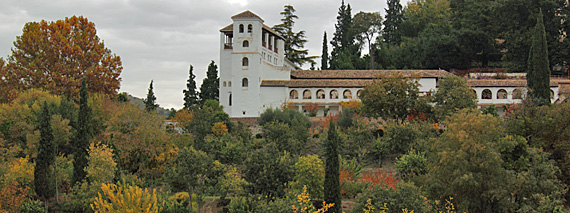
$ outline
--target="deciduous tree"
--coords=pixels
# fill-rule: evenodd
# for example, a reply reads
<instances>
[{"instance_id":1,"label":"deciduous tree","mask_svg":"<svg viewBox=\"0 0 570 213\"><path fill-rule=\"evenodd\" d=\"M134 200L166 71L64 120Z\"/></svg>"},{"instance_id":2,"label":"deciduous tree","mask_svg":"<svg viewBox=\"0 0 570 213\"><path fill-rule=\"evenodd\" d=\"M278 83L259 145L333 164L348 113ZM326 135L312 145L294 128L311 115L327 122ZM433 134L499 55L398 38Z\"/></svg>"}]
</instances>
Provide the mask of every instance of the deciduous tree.
<instances>
[{"instance_id":1,"label":"deciduous tree","mask_svg":"<svg viewBox=\"0 0 570 213\"><path fill-rule=\"evenodd\" d=\"M374 38L375 38L376 34L380 33L382 26L382 17L379 12L369 12L371 13L361 11L354 16L352 30L356 37L362 47L364 46L363 42L367 42L368 49L369 55L370 60L369 69L375 69L374 51L375 53L375 44L372 43Z\"/></svg>"},{"instance_id":2,"label":"deciduous tree","mask_svg":"<svg viewBox=\"0 0 570 213\"><path fill-rule=\"evenodd\" d=\"M43 20L39 22L30 22L25 24L22 35L17 37L11 55L8 60L8 68L11 75L5 76L7 81L11 83L19 90L23 90L31 88L41 88L56 94L72 97L78 97L80 82L84 77L90 86L89 92L104 93L110 95L115 95L120 85L122 66L120 58L107 49L96 33L95 24L82 16L73 16L53 22Z\"/></svg>"},{"instance_id":3,"label":"deciduous tree","mask_svg":"<svg viewBox=\"0 0 570 213\"><path fill-rule=\"evenodd\" d=\"M441 79L439 83L438 91L434 95L435 108L436 112L438 118L442 120L447 116L459 110L466 108L472 108L472 109L477 107L477 98L475 92L469 86L466 79L454 75L450 75Z\"/></svg>"}]
</instances>

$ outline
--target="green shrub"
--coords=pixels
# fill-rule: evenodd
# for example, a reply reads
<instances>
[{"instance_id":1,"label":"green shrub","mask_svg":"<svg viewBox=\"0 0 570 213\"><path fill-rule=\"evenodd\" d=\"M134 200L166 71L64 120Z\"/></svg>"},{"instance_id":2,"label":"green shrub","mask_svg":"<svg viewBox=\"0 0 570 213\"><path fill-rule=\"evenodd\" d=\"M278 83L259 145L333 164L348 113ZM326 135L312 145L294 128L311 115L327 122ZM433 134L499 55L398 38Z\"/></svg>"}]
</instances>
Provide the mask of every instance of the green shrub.
<instances>
[{"instance_id":1,"label":"green shrub","mask_svg":"<svg viewBox=\"0 0 570 213\"><path fill-rule=\"evenodd\" d=\"M363 212L367 200L371 198L371 203L375 209L379 209L385 205L389 209L385 212L392 213L401 213L403 209L416 212L428 212L428 206L424 199L425 198L417 187L410 183L406 183L402 181L397 184L397 189L388 188L380 186L370 188L362 193L357 199L357 206L353 210L353 212Z\"/></svg>"},{"instance_id":2,"label":"green shrub","mask_svg":"<svg viewBox=\"0 0 570 213\"><path fill-rule=\"evenodd\" d=\"M20 205L19 209L21 213L41 213L45 212L44 204L41 201L28 199Z\"/></svg>"},{"instance_id":3,"label":"green shrub","mask_svg":"<svg viewBox=\"0 0 570 213\"><path fill-rule=\"evenodd\" d=\"M412 150L399 158L398 159L395 164L399 175L402 179L407 180L414 176L426 174L428 171L428 164L427 159L424 154L425 153L420 153Z\"/></svg>"}]
</instances>

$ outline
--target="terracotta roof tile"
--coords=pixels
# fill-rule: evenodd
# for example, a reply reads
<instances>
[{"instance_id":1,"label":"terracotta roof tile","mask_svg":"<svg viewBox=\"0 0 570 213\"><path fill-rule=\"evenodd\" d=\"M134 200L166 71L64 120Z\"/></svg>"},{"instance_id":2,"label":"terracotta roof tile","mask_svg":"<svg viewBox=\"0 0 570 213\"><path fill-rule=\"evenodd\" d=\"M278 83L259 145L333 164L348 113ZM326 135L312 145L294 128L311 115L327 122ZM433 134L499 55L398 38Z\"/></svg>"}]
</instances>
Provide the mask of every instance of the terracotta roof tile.
<instances>
[{"instance_id":1,"label":"terracotta roof tile","mask_svg":"<svg viewBox=\"0 0 570 213\"><path fill-rule=\"evenodd\" d=\"M468 84L473 87L526 87L527 83L525 79L468 79ZM550 86L557 86L559 85L556 81L550 81Z\"/></svg>"},{"instance_id":2,"label":"terracotta roof tile","mask_svg":"<svg viewBox=\"0 0 570 213\"><path fill-rule=\"evenodd\" d=\"M294 79L372 79L376 78L380 75L392 75L397 73L402 75L406 77L424 77L441 78L452 74L444 70L291 70L291 78Z\"/></svg>"},{"instance_id":3,"label":"terracotta roof tile","mask_svg":"<svg viewBox=\"0 0 570 213\"><path fill-rule=\"evenodd\" d=\"M261 20L263 22L264 20L259 17L259 16L252 12L248 10L245 11L231 17L232 19L237 18L257 18Z\"/></svg>"},{"instance_id":4,"label":"terracotta roof tile","mask_svg":"<svg viewBox=\"0 0 570 213\"><path fill-rule=\"evenodd\" d=\"M362 79L354 80L337 80L305 79L294 79L290 80L263 80L260 86L267 87L308 87L364 87L365 85L373 82L373 80L366 80Z\"/></svg>"},{"instance_id":5,"label":"terracotta roof tile","mask_svg":"<svg viewBox=\"0 0 570 213\"><path fill-rule=\"evenodd\" d=\"M233 32L233 24L231 24L221 29L220 28L220 32Z\"/></svg>"}]
</instances>

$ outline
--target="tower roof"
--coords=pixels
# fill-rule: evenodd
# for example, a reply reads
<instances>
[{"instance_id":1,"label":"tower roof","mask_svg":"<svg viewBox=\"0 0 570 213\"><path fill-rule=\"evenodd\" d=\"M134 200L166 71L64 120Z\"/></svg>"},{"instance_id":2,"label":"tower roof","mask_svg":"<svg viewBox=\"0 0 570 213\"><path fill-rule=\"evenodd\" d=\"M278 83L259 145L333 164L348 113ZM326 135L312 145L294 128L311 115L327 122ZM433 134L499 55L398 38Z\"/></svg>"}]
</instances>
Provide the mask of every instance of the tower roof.
<instances>
[{"instance_id":1,"label":"tower roof","mask_svg":"<svg viewBox=\"0 0 570 213\"><path fill-rule=\"evenodd\" d=\"M259 17L259 16L252 12L248 10L245 11L231 17L232 19L239 18L257 18L263 22L265 21Z\"/></svg>"}]
</instances>

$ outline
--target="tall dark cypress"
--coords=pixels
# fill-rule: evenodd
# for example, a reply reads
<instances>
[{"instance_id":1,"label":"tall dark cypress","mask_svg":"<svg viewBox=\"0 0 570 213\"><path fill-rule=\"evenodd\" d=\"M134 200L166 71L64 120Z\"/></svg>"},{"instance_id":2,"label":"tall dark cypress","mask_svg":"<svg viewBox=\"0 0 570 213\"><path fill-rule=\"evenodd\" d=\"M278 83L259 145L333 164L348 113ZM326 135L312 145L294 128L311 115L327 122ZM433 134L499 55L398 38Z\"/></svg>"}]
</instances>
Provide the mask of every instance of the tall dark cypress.
<instances>
[{"instance_id":1,"label":"tall dark cypress","mask_svg":"<svg viewBox=\"0 0 570 213\"><path fill-rule=\"evenodd\" d=\"M153 88L153 80L151 80L148 91L146 99L144 101L145 106L145 110L148 112L153 112L157 110L158 104L156 104L156 96L154 95Z\"/></svg>"},{"instance_id":2,"label":"tall dark cypress","mask_svg":"<svg viewBox=\"0 0 570 213\"><path fill-rule=\"evenodd\" d=\"M339 151L338 151L341 140L336 130L335 124L331 119L327 138L324 143L325 153L325 159L326 163L325 168L324 193L324 199L326 203L335 203L334 207L328 210L330 212L338 213L342 212L342 206L341 193L340 182L339 159Z\"/></svg>"},{"instance_id":3,"label":"tall dark cypress","mask_svg":"<svg viewBox=\"0 0 570 213\"><path fill-rule=\"evenodd\" d=\"M86 177L86 173L84 169L88 164L88 151L90 135L91 111L90 107L88 105L88 98L86 78L83 78L81 87L80 92L79 113L77 123L77 130L73 148L74 152L73 171L73 175L72 180L73 184L79 183Z\"/></svg>"},{"instance_id":4,"label":"tall dark cypress","mask_svg":"<svg viewBox=\"0 0 570 213\"><path fill-rule=\"evenodd\" d=\"M51 167L55 162L55 146L53 133L50 122L51 118L47 102L43 102L41 114L38 118L39 124L38 128L40 132L40 139L38 147L38 152L36 160L36 165L34 169L34 188L37 195L45 199L49 198L53 196L55 187L51 184L50 179L50 174Z\"/></svg>"},{"instance_id":5,"label":"tall dark cypress","mask_svg":"<svg viewBox=\"0 0 570 213\"><path fill-rule=\"evenodd\" d=\"M199 104L199 99L198 94L196 90L197 88L195 80L195 76L196 77L193 73L193 67L194 66L190 65L189 73L189 77L186 84L187 88L188 89L183 90L184 96L184 107L185 109L189 109L193 106L197 104Z\"/></svg>"},{"instance_id":6,"label":"tall dark cypress","mask_svg":"<svg viewBox=\"0 0 570 213\"><path fill-rule=\"evenodd\" d=\"M400 26L403 22L404 18L404 14L402 12L402 5L400 4L400 0L388 0L387 3L388 8L384 10L386 11L384 24L383 35L384 41L389 45L398 45L401 41L401 34L399 31Z\"/></svg>"},{"instance_id":7,"label":"tall dark cypress","mask_svg":"<svg viewBox=\"0 0 570 213\"><path fill-rule=\"evenodd\" d=\"M541 9L537 18L537 22L533 33L533 37L531 47L529 53L527 77L527 84L529 88L529 94L535 104L540 105L550 104L550 67L548 57L548 49L545 28L543 21L543 15Z\"/></svg>"},{"instance_id":8,"label":"tall dark cypress","mask_svg":"<svg viewBox=\"0 0 570 213\"><path fill-rule=\"evenodd\" d=\"M328 49L327 34L325 30L323 38L322 52L321 61L321 70L325 70L328 69L328 59L329 61Z\"/></svg>"},{"instance_id":9,"label":"tall dark cypress","mask_svg":"<svg viewBox=\"0 0 570 213\"><path fill-rule=\"evenodd\" d=\"M214 100L219 100L219 80L218 75L217 66L213 60L212 60L208 67L207 74L206 78L204 79L202 84L200 88L200 98L202 102L204 102L209 99Z\"/></svg>"},{"instance_id":10,"label":"tall dark cypress","mask_svg":"<svg viewBox=\"0 0 570 213\"><path fill-rule=\"evenodd\" d=\"M330 69L336 69L340 67L339 61L342 54L353 54L350 52L346 52L356 48L349 48L354 45L354 36L351 30L352 26L352 20L351 9L350 4L345 5L343 0L339 9L337 19L337 24L335 24L335 31L332 38L331 43L333 49L331 53L331 57L329 63Z\"/></svg>"}]
</instances>

